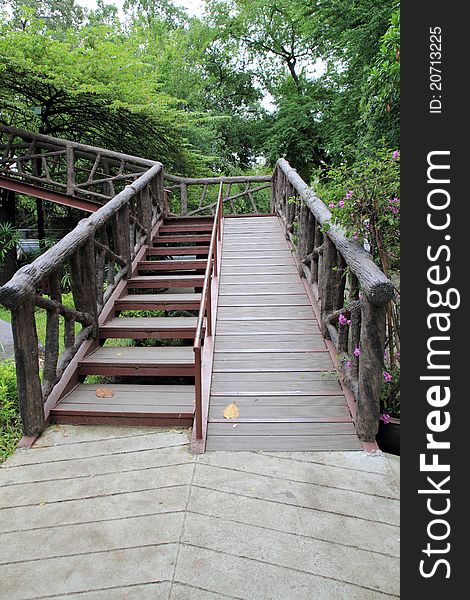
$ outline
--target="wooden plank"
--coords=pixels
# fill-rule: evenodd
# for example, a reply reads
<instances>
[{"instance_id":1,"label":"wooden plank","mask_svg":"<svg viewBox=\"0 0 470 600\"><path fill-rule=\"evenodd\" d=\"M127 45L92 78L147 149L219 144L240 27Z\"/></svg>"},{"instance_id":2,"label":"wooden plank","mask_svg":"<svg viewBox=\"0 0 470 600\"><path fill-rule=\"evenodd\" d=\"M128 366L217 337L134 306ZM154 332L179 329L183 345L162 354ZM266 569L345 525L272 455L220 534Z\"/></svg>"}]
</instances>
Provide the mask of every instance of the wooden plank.
<instances>
[{"instance_id":1,"label":"wooden plank","mask_svg":"<svg viewBox=\"0 0 470 600\"><path fill-rule=\"evenodd\" d=\"M323 419L331 419L350 420L351 416L344 401L342 405L326 406L325 405L313 406L309 404L296 405L286 404L281 405L277 403L269 404L262 404L254 403L241 405L236 398L234 400L240 413L240 417L230 421L237 424L245 419L257 419L286 421L294 419L305 419L313 421ZM226 405L222 403L218 404L211 402L211 407L209 416L212 421L224 418L223 412Z\"/></svg>"},{"instance_id":2,"label":"wooden plank","mask_svg":"<svg viewBox=\"0 0 470 600\"><path fill-rule=\"evenodd\" d=\"M209 423L209 435L214 436L248 436L252 437L263 436L274 436L278 437L287 436L312 436L333 435L338 436L355 434L354 423L337 423L333 422L325 423L239 423L235 429L231 421L225 423Z\"/></svg>"},{"instance_id":3,"label":"wooden plank","mask_svg":"<svg viewBox=\"0 0 470 600\"><path fill-rule=\"evenodd\" d=\"M190 234L174 235L169 235L158 235L154 238L153 243L154 246L162 244L185 243L210 243L211 235L194 235Z\"/></svg>"},{"instance_id":4,"label":"wooden plank","mask_svg":"<svg viewBox=\"0 0 470 600\"><path fill-rule=\"evenodd\" d=\"M218 352L214 358L214 372L221 371L244 372L271 371L274 369L280 372L285 371L293 372L300 371L319 371L332 369L333 365L330 356L328 352L317 352L313 353L303 352L281 353L224 353Z\"/></svg>"},{"instance_id":5,"label":"wooden plank","mask_svg":"<svg viewBox=\"0 0 470 600\"><path fill-rule=\"evenodd\" d=\"M216 337L215 352L258 352L262 351L281 352L306 351L321 350L326 351L326 345L323 338L320 334L305 334L301 336L289 334L271 335L264 335L263 334L250 336L244 335L231 336L227 335L219 335Z\"/></svg>"},{"instance_id":6,"label":"wooden plank","mask_svg":"<svg viewBox=\"0 0 470 600\"><path fill-rule=\"evenodd\" d=\"M194 400L194 386L190 385L138 385L106 383L107 384L80 384L66 396L61 400L60 404L94 404L98 402L101 404L119 404L130 405L134 404L142 406L146 405L150 406L155 405L173 405L177 406L193 404ZM95 391L100 388L105 388L111 390L113 394L112 398L98 398Z\"/></svg>"},{"instance_id":7,"label":"wooden plank","mask_svg":"<svg viewBox=\"0 0 470 600\"><path fill-rule=\"evenodd\" d=\"M283 296L287 294L291 295L294 294L299 295L297 294L305 295L305 289L299 281L297 284L265 284L251 285L248 287L243 284L231 284L220 286L219 295L238 296L272 295L276 295Z\"/></svg>"},{"instance_id":8,"label":"wooden plank","mask_svg":"<svg viewBox=\"0 0 470 600\"><path fill-rule=\"evenodd\" d=\"M168 361L182 363L186 363L189 359L193 360L193 351L192 347L179 347L170 346L166 347L103 347L99 348L83 359L83 362L97 362L110 360L119 362L134 361L146 361L152 363L156 361Z\"/></svg>"},{"instance_id":9,"label":"wooden plank","mask_svg":"<svg viewBox=\"0 0 470 600\"><path fill-rule=\"evenodd\" d=\"M284 334L294 333L298 335L305 334L319 333L319 327L316 320L288 320L272 319L274 320L240 321L219 321L217 325L217 335L235 335Z\"/></svg>"},{"instance_id":10,"label":"wooden plank","mask_svg":"<svg viewBox=\"0 0 470 600\"><path fill-rule=\"evenodd\" d=\"M223 381L217 380L217 375L225 375L231 373L215 372L211 388L211 392L212 396L218 395L229 396L247 396L268 397L276 395L281 396L312 396L339 395L342 391L338 381L329 378L319 379L315 381L307 380L298 380L281 382L275 381L271 382L267 381ZM250 372L235 373L241 378L251 374L255 375L270 374L269 370L262 373ZM291 371L290 375L297 375L299 374Z\"/></svg>"},{"instance_id":11,"label":"wooden plank","mask_svg":"<svg viewBox=\"0 0 470 600\"><path fill-rule=\"evenodd\" d=\"M205 270L207 263L207 259L196 259L194 260L161 260L140 261L138 264L138 271L173 271L180 270L178 271Z\"/></svg>"},{"instance_id":12,"label":"wooden plank","mask_svg":"<svg viewBox=\"0 0 470 600\"><path fill-rule=\"evenodd\" d=\"M222 275L250 275L271 274L277 275L274 279L276 279L278 275L292 275L298 277L298 275L290 265L253 265L250 260L249 264L230 265L224 264L222 270Z\"/></svg>"},{"instance_id":13,"label":"wooden plank","mask_svg":"<svg viewBox=\"0 0 470 600\"><path fill-rule=\"evenodd\" d=\"M198 310L201 298L201 294L189 294L127 294L116 300L115 308L119 310Z\"/></svg>"},{"instance_id":14,"label":"wooden plank","mask_svg":"<svg viewBox=\"0 0 470 600\"><path fill-rule=\"evenodd\" d=\"M262 306L248 307L242 307L230 306L230 307L220 307L218 319L221 321L248 320L253 320L257 321L278 319L291 320L314 320L314 315L311 306L274 306L266 307Z\"/></svg>"},{"instance_id":15,"label":"wooden plank","mask_svg":"<svg viewBox=\"0 0 470 600\"><path fill-rule=\"evenodd\" d=\"M193 338L196 331L197 317L118 317L113 319L100 327L99 334L101 338L107 338L158 339L170 339L181 338L186 339Z\"/></svg>"},{"instance_id":16,"label":"wooden plank","mask_svg":"<svg viewBox=\"0 0 470 600\"><path fill-rule=\"evenodd\" d=\"M350 451L362 451L362 445L359 441L356 434L345 435L297 436L213 436L209 428L207 444L207 451L214 451L222 450L237 451Z\"/></svg>"},{"instance_id":17,"label":"wooden plank","mask_svg":"<svg viewBox=\"0 0 470 600\"><path fill-rule=\"evenodd\" d=\"M142 288L143 289L154 289L192 287L202 287L204 276L202 275L167 275L157 276L154 275L150 276L134 276L128 280L128 287L132 289Z\"/></svg>"},{"instance_id":18,"label":"wooden plank","mask_svg":"<svg viewBox=\"0 0 470 600\"><path fill-rule=\"evenodd\" d=\"M297 274L279 274L275 275L271 274L239 275L225 275L222 269L220 280L222 286L231 285L257 285L261 283L274 284L278 283L281 284L295 284L299 283L299 278Z\"/></svg>"},{"instance_id":19,"label":"wooden plank","mask_svg":"<svg viewBox=\"0 0 470 600\"><path fill-rule=\"evenodd\" d=\"M150 331L156 329L182 329L195 328L197 321L197 317L118 317L106 323L102 328L105 330L116 327L124 329L141 329L146 331Z\"/></svg>"},{"instance_id":20,"label":"wooden plank","mask_svg":"<svg viewBox=\"0 0 470 600\"><path fill-rule=\"evenodd\" d=\"M329 409L341 411L348 409L343 395L299 396L292 395L252 396L245 396L215 395L211 397L211 406L216 407L222 410L229 404L235 402L240 411L251 410L255 411L262 410L266 411L266 407L270 407L269 410L293 409L297 407L302 407L306 410L312 410Z\"/></svg>"},{"instance_id":21,"label":"wooden plank","mask_svg":"<svg viewBox=\"0 0 470 600\"><path fill-rule=\"evenodd\" d=\"M287 294L283 295L272 295L244 296L228 296L224 295L219 298L219 306L224 307L233 307L242 306L246 307L251 306L255 307L258 306L311 306L310 302L306 294L304 295Z\"/></svg>"},{"instance_id":22,"label":"wooden plank","mask_svg":"<svg viewBox=\"0 0 470 600\"><path fill-rule=\"evenodd\" d=\"M194 412L194 408L193 404L169 405L159 405L119 404L104 403L98 402L85 404L69 402L65 404L61 403L51 410L51 414L55 415L59 414L76 415L85 413L89 415L98 416L104 416L108 415L134 417L143 416L152 417L157 416L164 417L191 418Z\"/></svg>"},{"instance_id":23,"label":"wooden plank","mask_svg":"<svg viewBox=\"0 0 470 600\"><path fill-rule=\"evenodd\" d=\"M147 249L147 256L174 256L179 255L183 256L202 255L208 255L209 246L167 246L165 247L153 247Z\"/></svg>"},{"instance_id":24,"label":"wooden plank","mask_svg":"<svg viewBox=\"0 0 470 600\"><path fill-rule=\"evenodd\" d=\"M334 381L338 385L338 377L336 373L331 375L319 372L315 372L305 371L306 372L279 373L274 370L270 372L256 374L247 372L241 376L237 374L221 373L213 376L214 381L223 382L230 382L245 383L249 384L259 382L265 382L269 384L292 382L303 383L301 382Z\"/></svg>"},{"instance_id":25,"label":"wooden plank","mask_svg":"<svg viewBox=\"0 0 470 600\"><path fill-rule=\"evenodd\" d=\"M287 266L291 267L295 269L295 264L293 260L292 256L286 256L270 257L246 260L247 259L230 258L226 255L223 260L223 268L226 269L233 266L252 266L252 267L276 265L279 266Z\"/></svg>"}]
</instances>

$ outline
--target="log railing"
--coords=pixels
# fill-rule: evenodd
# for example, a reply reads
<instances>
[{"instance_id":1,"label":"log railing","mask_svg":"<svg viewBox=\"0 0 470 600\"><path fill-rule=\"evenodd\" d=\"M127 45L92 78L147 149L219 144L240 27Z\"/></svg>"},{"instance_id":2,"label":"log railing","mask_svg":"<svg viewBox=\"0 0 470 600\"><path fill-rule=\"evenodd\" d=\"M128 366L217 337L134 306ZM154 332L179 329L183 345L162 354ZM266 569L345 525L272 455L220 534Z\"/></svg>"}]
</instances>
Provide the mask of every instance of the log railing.
<instances>
[{"instance_id":1,"label":"log railing","mask_svg":"<svg viewBox=\"0 0 470 600\"><path fill-rule=\"evenodd\" d=\"M194 178L185 178L165 173L166 188L170 193L170 204L171 212L180 216L214 215L218 204L218 194L220 190L220 183L225 184L225 189L222 208L223 214L265 214L271 212L270 193L272 175Z\"/></svg>"},{"instance_id":2,"label":"log railing","mask_svg":"<svg viewBox=\"0 0 470 600\"><path fill-rule=\"evenodd\" d=\"M214 326L212 312L213 301L212 298L212 287L213 277L218 277L218 253L221 240L221 232L223 212L223 183L219 183L219 188L218 199L214 219L210 244L201 297L201 302L198 316L197 325L193 349L195 357L195 426L196 440L203 440L203 423L204 419L203 402L203 380L204 374L202 352L202 347L204 340L204 336L208 337L212 337L214 333Z\"/></svg>"},{"instance_id":3,"label":"log railing","mask_svg":"<svg viewBox=\"0 0 470 600\"><path fill-rule=\"evenodd\" d=\"M151 231L164 216L163 167L157 163L89 217L79 222L76 228L32 263L20 269L9 282L0 288L0 302L11 310L20 411L25 435L34 437L44 428L44 403L84 341L98 335L98 318L105 304L121 281L130 275L132 262L140 248L150 239ZM44 354L40 356L35 312L37 308L44 309L47 316ZM73 302L63 303L63 293L70 288ZM63 329L63 344L59 343L60 330ZM63 345L63 353L59 355L59 346ZM76 324L82 325L77 333Z\"/></svg>"},{"instance_id":4,"label":"log railing","mask_svg":"<svg viewBox=\"0 0 470 600\"><path fill-rule=\"evenodd\" d=\"M79 200L85 200L100 205L111 199L155 164L156 162L124 154L35 133L11 127L0 126L0 178L23 183Z\"/></svg>"},{"instance_id":5,"label":"log railing","mask_svg":"<svg viewBox=\"0 0 470 600\"><path fill-rule=\"evenodd\" d=\"M331 214L327 207L306 184L286 160L280 158L273 175L272 201L285 226L287 236L295 246L302 277L306 277L321 310L321 331L325 338L331 340L335 347L345 383L353 392L356 399L356 427L361 440L374 441L378 430L380 393L383 380L383 365L386 335L386 307L394 296L394 286L374 262L370 254L331 222Z\"/></svg>"}]
</instances>

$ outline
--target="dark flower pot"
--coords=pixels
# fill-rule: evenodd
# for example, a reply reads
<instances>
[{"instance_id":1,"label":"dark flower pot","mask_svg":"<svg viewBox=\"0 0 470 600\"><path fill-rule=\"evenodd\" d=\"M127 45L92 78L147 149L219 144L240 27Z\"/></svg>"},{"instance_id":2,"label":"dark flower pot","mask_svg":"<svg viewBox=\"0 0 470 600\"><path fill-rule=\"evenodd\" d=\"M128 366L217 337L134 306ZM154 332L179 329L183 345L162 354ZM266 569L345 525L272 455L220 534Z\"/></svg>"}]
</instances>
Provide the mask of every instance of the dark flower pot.
<instances>
[{"instance_id":1,"label":"dark flower pot","mask_svg":"<svg viewBox=\"0 0 470 600\"><path fill-rule=\"evenodd\" d=\"M385 424L380 420L378 434L376 440L381 451L400 456L400 419L391 417L389 424Z\"/></svg>"}]
</instances>

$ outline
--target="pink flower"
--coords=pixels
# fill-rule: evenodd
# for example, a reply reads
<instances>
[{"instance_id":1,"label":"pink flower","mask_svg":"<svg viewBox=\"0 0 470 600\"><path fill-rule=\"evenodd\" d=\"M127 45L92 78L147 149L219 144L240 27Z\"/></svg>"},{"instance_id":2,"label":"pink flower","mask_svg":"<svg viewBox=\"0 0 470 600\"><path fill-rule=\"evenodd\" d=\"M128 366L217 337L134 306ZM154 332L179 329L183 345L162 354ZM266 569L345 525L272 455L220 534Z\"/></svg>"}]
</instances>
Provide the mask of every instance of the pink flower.
<instances>
[{"instance_id":1,"label":"pink flower","mask_svg":"<svg viewBox=\"0 0 470 600\"><path fill-rule=\"evenodd\" d=\"M351 367L351 361L347 361L347 365L346 365L349 370Z\"/></svg>"},{"instance_id":2,"label":"pink flower","mask_svg":"<svg viewBox=\"0 0 470 600\"><path fill-rule=\"evenodd\" d=\"M357 241L358 241L359 237L357 233L355 233L354 236L354 240Z\"/></svg>"},{"instance_id":3,"label":"pink flower","mask_svg":"<svg viewBox=\"0 0 470 600\"><path fill-rule=\"evenodd\" d=\"M328 205L330 209L334 208L337 206L333 203L329 203L329 205Z\"/></svg>"},{"instance_id":4,"label":"pink flower","mask_svg":"<svg viewBox=\"0 0 470 600\"><path fill-rule=\"evenodd\" d=\"M392 376L389 372L385 371L383 373L384 381L388 383L388 382L392 381L393 377Z\"/></svg>"},{"instance_id":5,"label":"pink flower","mask_svg":"<svg viewBox=\"0 0 470 600\"><path fill-rule=\"evenodd\" d=\"M390 422L391 418L389 414L387 413L383 413L379 418L379 420L382 420L384 424L388 424Z\"/></svg>"},{"instance_id":6,"label":"pink flower","mask_svg":"<svg viewBox=\"0 0 470 600\"><path fill-rule=\"evenodd\" d=\"M339 317L339 322L341 326L343 326L347 323L347 319L346 318L342 313Z\"/></svg>"},{"instance_id":7,"label":"pink flower","mask_svg":"<svg viewBox=\"0 0 470 600\"><path fill-rule=\"evenodd\" d=\"M338 204L339 207L342 208L346 205L345 204L344 200L340 200Z\"/></svg>"},{"instance_id":8,"label":"pink flower","mask_svg":"<svg viewBox=\"0 0 470 600\"><path fill-rule=\"evenodd\" d=\"M353 194L353 191L349 190L351 191L348 191L346 195L346 199L351 199Z\"/></svg>"},{"instance_id":9,"label":"pink flower","mask_svg":"<svg viewBox=\"0 0 470 600\"><path fill-rule=\"evenodd\" d=\"M399 152L400 151L396 150L392 153L394 154L392 155L394 159L398 159L399 155Z\"/></svg>"},{"instance_id":10,"label":"pink flower","mask_svg":"<svg viewBox=\"0 0 470 600\"><path fill-rule=\"evenodd\" d=\"M351 319L349 319L346 321L347 325L351 325L352 322Z\"/></svg>"},{"instance_id":11,"label":"pink flower","mask_svg":"<svg viewBox=\"0 0 470 600\"><path fill-rule=\"evenodd\" d=\"M359 357L361 353L360 348L358 347L356 347L353 352L354 356Z\"/></svg>"}]
</instances>

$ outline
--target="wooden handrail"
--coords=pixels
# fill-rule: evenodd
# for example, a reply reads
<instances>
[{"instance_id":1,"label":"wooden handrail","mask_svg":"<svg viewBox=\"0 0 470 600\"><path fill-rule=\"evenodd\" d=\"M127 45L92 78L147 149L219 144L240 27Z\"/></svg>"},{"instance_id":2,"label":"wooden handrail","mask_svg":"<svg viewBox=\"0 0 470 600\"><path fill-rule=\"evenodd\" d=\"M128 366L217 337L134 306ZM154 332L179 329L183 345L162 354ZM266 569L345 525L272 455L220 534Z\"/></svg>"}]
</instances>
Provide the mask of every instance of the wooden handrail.
<instances>
[{"instance_id":1,"label":"wooden handrail","mask_svg":"<svg viewBox=\"0 0 470 600\"><path fill-rule=\"evenodd\" d=\"M347 237L344 231L332 223L330 210L289 164L285 159L279 159L273 175L273 204L285 226L287 236L296 250L300 274L305 277L311 289L312 296L319 304L320 327L323 335L334 347L342 373L343 380L355 396L355 422L359 436L366 442L373 442L378 431L381 386L383 381L383 368L386 332L386 318L387 304L395 297L394 285L373 261L371 255L358 243Z\"/></svg>"},{"instance_id":2,"label":"wooden handrail","mask_svg":"<svg viewBox=\"0 0 470 600\"><path fill-rule=\"evenodd\" d=\"M0 302L11 310L15 351L19 406L25 435L34 436L41 432L45 423L44 405L66 368L86 340L98 336L98 319L106 303L121 281L130 275L133 261L144 244L149 243L152 229L164 215L163 166L155 162L149 169L88 218L79 222L75 229L34 261L20 269L0 290ZM47 315L43 376L41 382L35 311L37 307L43 308ZM62 303L63 275L67 275L75 308L69 308ZM59 357L59 315L64 319L64 350ZM83 328L76 335L75 326L78 321Z\"/></svg>"},{"instance_id":3,"label":"wooden handrail","mask_svg":"<svg viewBox=\"0 0 470 600\"><path fill-rule=\"evenodd\" d=\"M217 206L214 218L206 268L201 296L201 301L199 311L193 349L195 356L195 419L196 439L201 440L203 437L203 427L202 418L203 414L202 405L202 365L201 348L204 323L206 317L206 335L210 337L213 335L211 286L212 288L212 276L217 277L218 273L217 255L218 253L218 242L221 238L220 236L222 213L223 184L221 181L220 185Z\"/></svg>"},{"instance_id":4,"label":"wooden handrail","mask_svg":"<svg viewBox=\"0 0 470 600\"><path fill-rule=\"evenodd\" d=\"M77 152L79 157L86 158L100 154L102 157L114 160L118 162L124 161L134 163L147 169L152 167L158 162L147 159L113 151L107 149L79 143L29 131L14 127L8 126L0 125L0 133L21 138L33 142L39 142L42 148L53 147L70 148Z\"/></svg>"},{"instance_id":5,"label":"wooden handrail","mask_svg":"<svg viewBox=\"0 0 470 600\"><path fill-rule=\"evenodd\" d=\"M323 228L328 227L326 234L344 258L349 267L359 280L363 292L373 304L380 305L386 304L394 297L394 285L373 261L371 256L356 242L347 237L343 230L333 224L331 220L331 213L324 203L289 164L285 159L279 159L278 165L314 216L319 226Z\"/></svg>"},{"instance_id":6,"label":"wooden handrail","mask_svg":"<svg viewBox=\"0 0 470 600\"><path fill-rule=\"evenodd\" d=\"M12 309L28 295L33 293L40 282L48 277L64 262L71 256L88 240L126 205L128 204L130 199L143 190L162 170L162 165L157 163L132 184L128 186L114 198L89 217L80 221L73 231L68 234L43 254L37 258L34 262L19 269L9 282L0 288L0 303Z\"/></svg>"}]
</instances>

